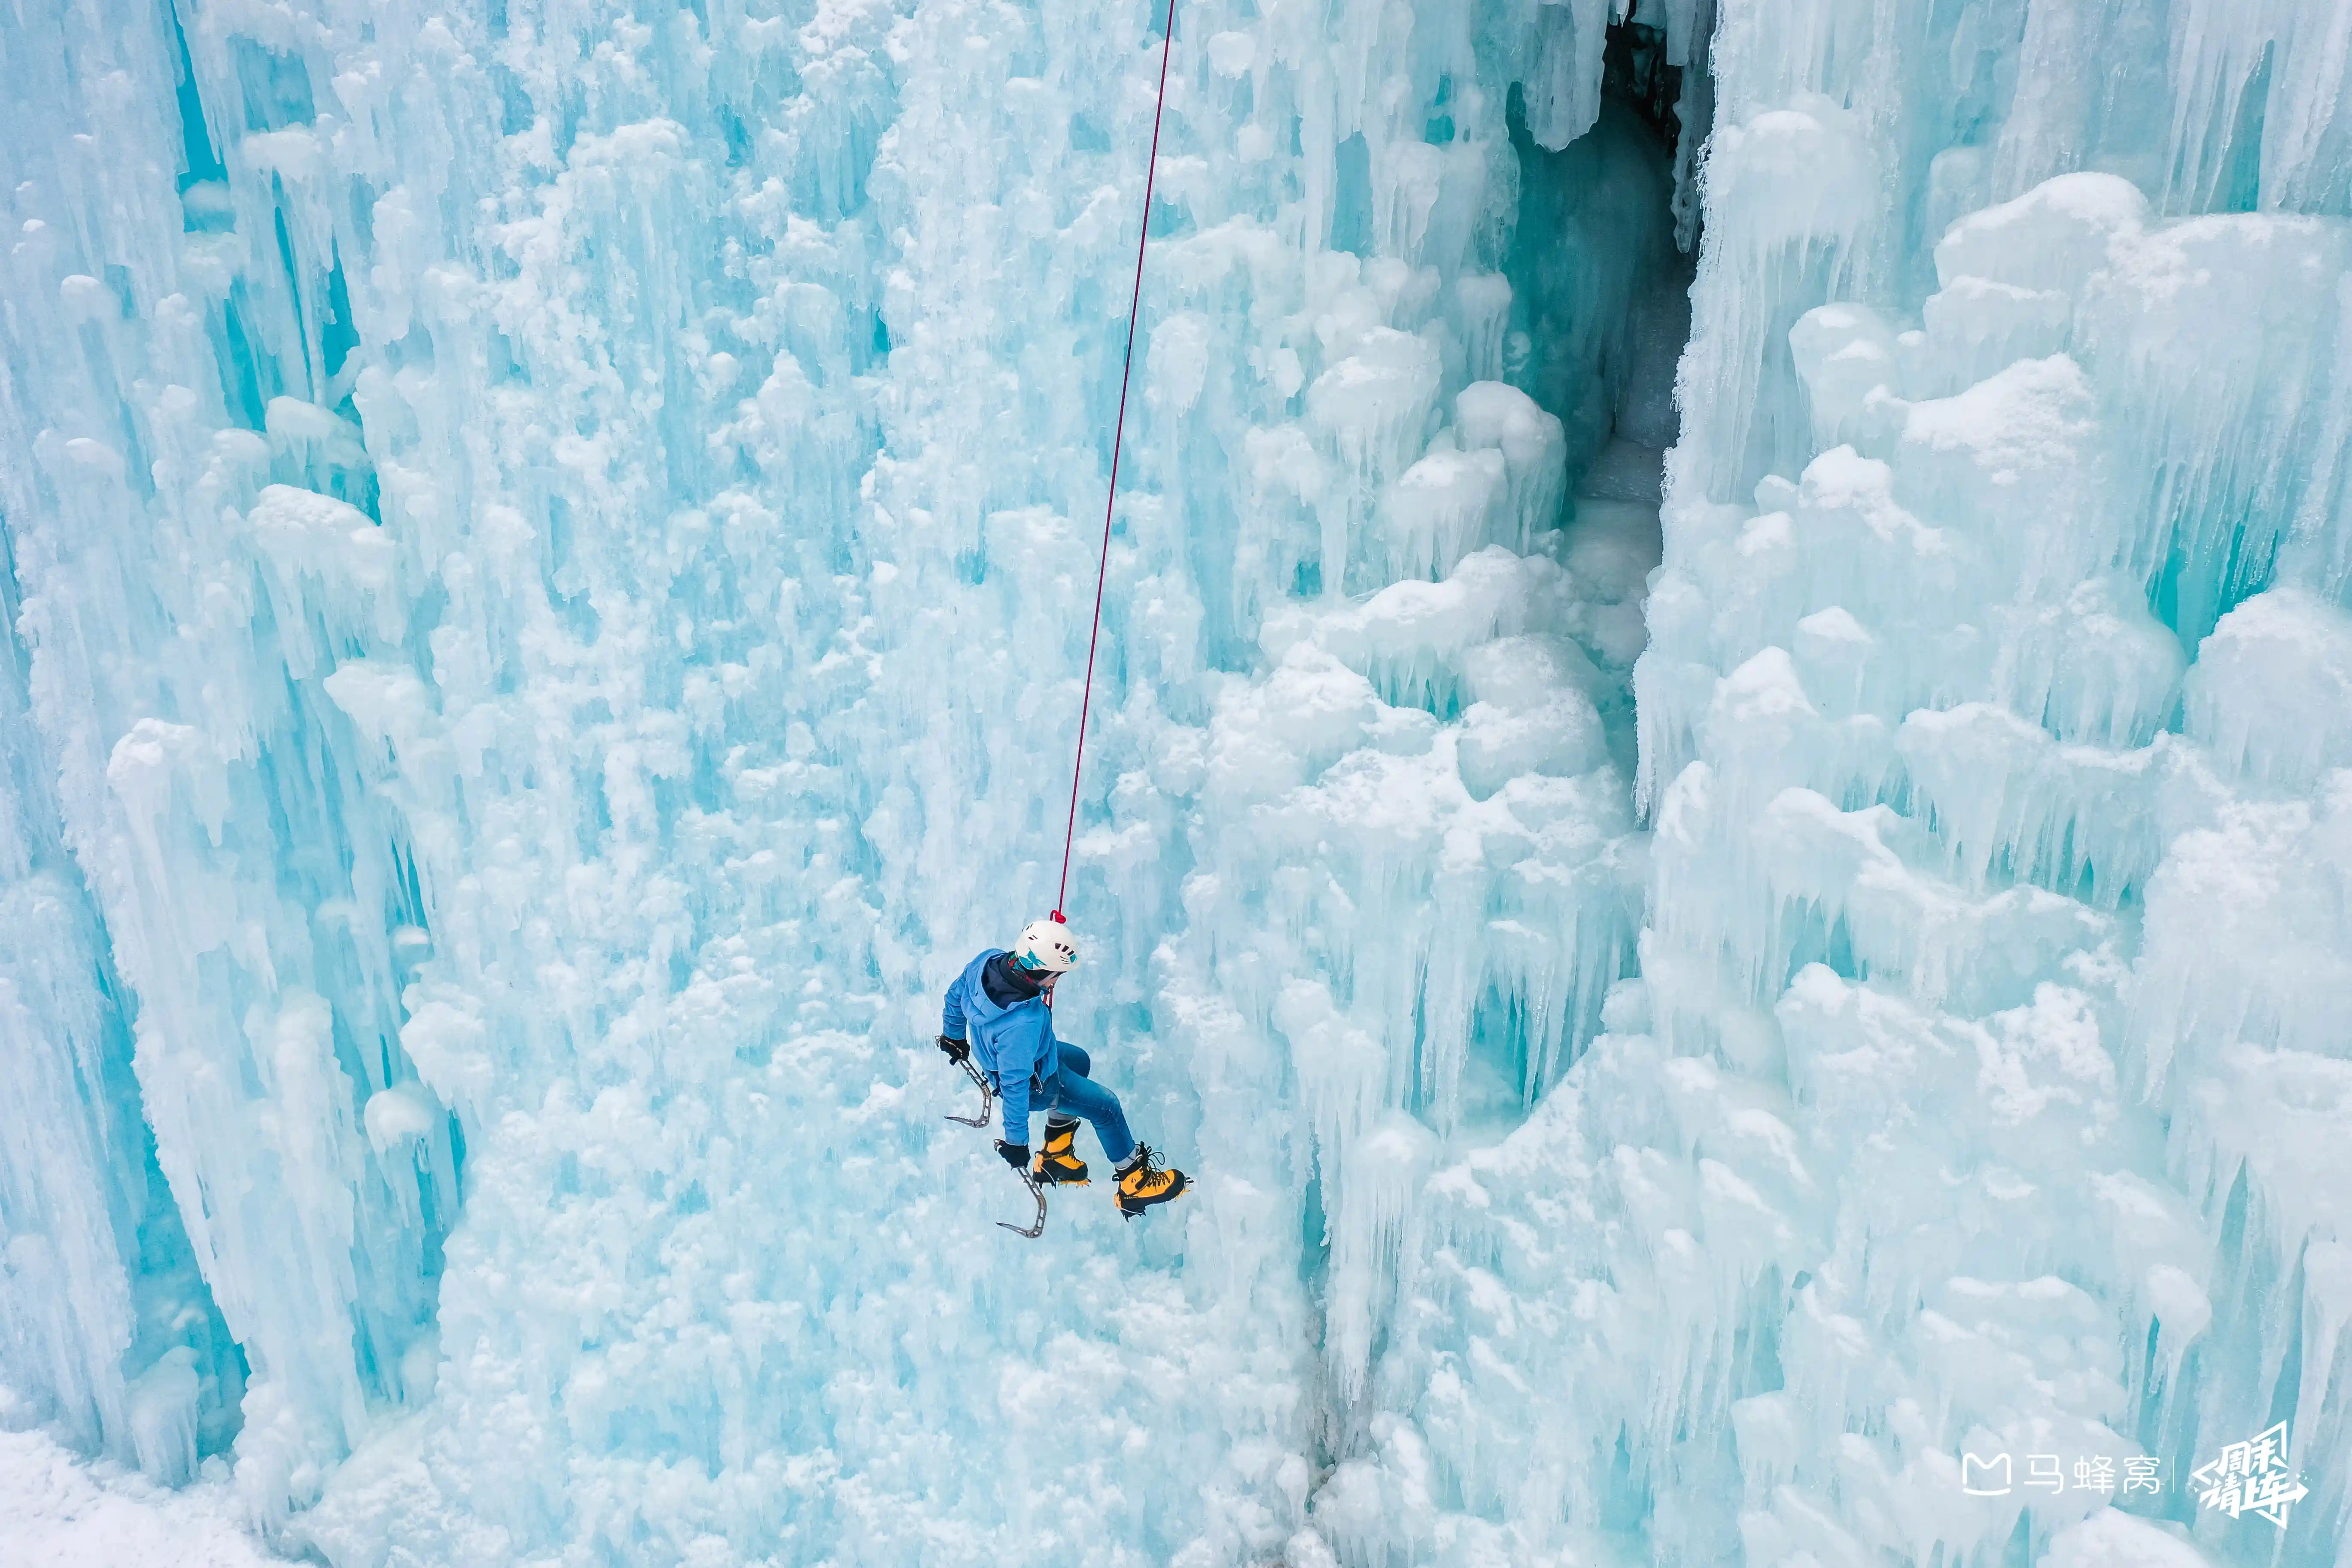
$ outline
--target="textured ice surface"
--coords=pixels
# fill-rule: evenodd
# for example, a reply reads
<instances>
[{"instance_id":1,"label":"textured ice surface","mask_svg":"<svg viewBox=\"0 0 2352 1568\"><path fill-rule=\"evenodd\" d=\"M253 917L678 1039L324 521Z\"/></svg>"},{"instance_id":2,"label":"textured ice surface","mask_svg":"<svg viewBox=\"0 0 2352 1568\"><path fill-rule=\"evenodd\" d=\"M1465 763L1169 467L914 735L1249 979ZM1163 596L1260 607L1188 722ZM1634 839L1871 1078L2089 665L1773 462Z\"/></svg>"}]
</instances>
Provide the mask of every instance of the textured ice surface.
<instances>
[{"instance_id":1,"label":"textured ice surface","mask_svg":"<svg viewBox=\"0 0 2352 1568\"><path fill-rule=\"evenodd\" d=\"M1607 0L1204 0L1181 5L1070 906L1089 953L1058 1020L1199 1188L1142 1226L1069 1194L1034 1247L991 1225L1025 1201L976 1135L941 1122L961 1082L925 1046L947 978L1052 900L1159 40L1150 4L831 0L624 6L88 0L4 24L0 560L0 1373L67 1442L174 1486L225 1466L255 1529L343 1568L601 1563L1573 1564L2336 1564L2347 1550L2352 805L2347 37L2337 6L1667 0L1627 30ZM2189 1468L2281 1420L2308 1491L2286 1530L2198 1507ZM1997 1453L2161 1468L2158 1491L1965 1491L1961 1456Z\"/></svg>"},{"instance_id":2,"label":"textured ice surface","mask_svg":"<svg viewBox=\"0 0 2352 1568\"><path fill-rule=\"evenodd\" d=\"M225 1464L214 1460L210 1473L184 1489L165 1489L140 1473L124 1471L109 1461L86 1465L47 1433L0 1428L0 1559L17 1568L257 1568L277 1561L253 1539Z\"/></svg>"}]
</instances>

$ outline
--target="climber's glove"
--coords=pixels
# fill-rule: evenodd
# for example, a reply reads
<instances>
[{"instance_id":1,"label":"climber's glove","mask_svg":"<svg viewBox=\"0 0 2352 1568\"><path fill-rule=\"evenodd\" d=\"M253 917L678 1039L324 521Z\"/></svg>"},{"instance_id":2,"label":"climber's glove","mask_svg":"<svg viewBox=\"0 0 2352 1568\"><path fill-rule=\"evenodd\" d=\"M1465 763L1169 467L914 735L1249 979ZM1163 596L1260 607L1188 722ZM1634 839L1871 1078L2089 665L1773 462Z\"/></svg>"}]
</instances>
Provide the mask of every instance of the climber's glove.
<instances>
[{"instance_id":1,"label":"climber's glove","mask_svg":"<svg viewBox=\"0 0 2352 1568\"><path fill-rule=\"evenodd\" d=\"M999 1156L1018 1173L1027 1176L1031 1160L1031 1152L1027 1144L1017 1144L998 1141L994 1146Z\"/></svg>"},{"instance_id":2,"label":"climber's glove","mask_svg":"<svg viewBox=\"0 0 2352 1568\"><path fill-rule=\"evenodd\" d=\"M961 1067L966 1063L970 1053L970 1047L967 1040L940 1035L936 1040L938 1047L952 1064Z\"/></svg>"}]
</instances>

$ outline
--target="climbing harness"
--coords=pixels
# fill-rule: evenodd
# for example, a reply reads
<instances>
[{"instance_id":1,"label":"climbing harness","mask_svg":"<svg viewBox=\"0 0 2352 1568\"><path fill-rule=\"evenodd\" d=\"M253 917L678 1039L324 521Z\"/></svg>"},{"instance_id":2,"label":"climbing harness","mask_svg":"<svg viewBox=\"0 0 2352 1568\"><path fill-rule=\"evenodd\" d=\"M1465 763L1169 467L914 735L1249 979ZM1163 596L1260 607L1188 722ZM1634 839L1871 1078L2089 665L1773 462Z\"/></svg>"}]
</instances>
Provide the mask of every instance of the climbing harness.
<instances>
[{"instance_id":1,"label":"climbing harness","mask_svg":"<svg viewBox=\"0 0 2352 1568\"><path fill-rule=\"evenodd\" d=\"M1063 863L1052 919L1062 921L1075 834L1075 821L1100 623L1129 383L1138 322L1150 220L1174 26L1176 0L1168 0L1158 95L1137 257L1099 562L1097 591L1077 738Z\"/></svg>"}]
</instances>

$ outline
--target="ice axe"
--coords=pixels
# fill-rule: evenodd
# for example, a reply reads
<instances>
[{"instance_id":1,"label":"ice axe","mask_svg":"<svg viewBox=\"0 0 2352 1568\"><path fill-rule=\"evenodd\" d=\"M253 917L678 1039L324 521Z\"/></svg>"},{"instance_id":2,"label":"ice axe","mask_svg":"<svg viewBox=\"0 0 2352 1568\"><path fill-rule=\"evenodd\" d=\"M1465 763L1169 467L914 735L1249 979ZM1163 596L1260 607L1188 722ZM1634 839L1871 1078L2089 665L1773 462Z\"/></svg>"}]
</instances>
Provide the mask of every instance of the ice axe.
<instances>
[{"instance_id":1,"label":"ice axe","mask_svg":"<svg viewBox=\"0 0 2352 1568\"><path fill-rule=\"evenodd\" d=\"M1044 1190L1034 1179L1025 1172L1017 1172L1035 1203L1036 1214L1033 1226L1025 1228L1005 1222L997 1222L1000 1226L1029 1239L1036 1239L1042 1235L1047 1214L1047 1206Z\"/></svg>"},{"instance_id":2,"label":"ice axe","mask_svg":"<svg viewBox=\"0 0 2352 1568\"><path fill-rule=\"evenodd\" d=\"M994 1089L984 1076L972 1065L968 1056L958 1059L957 1063L980 1089L983 1098L979 1115L974 1119L949 1113L945 1120L977 1129L985 1129L991 1121L994 1100Z\"/></svg>"},{"instance_id":3,"label":"ice axe","mask_svg":"<svg viewBox=\"0 0 2352 1568\"><path fill-rule=\"evenodd\" d=\"M978 1117L970 1118L950 1113L944 1120L977 1129L985 1129L991 1121L996 1093L986 1078L967 1058L956 1062L982 1092L982 1101ZM1029 1239L1036 1239L1042 1235L1047 1214L1046 1200L1043 1190L1027 1172L1016 1172L1035 1203L1036 1214L1033 1226L1025 1228L1005 1222L996 1222L1003 1227Z\"/></svg>"}]
</instances>

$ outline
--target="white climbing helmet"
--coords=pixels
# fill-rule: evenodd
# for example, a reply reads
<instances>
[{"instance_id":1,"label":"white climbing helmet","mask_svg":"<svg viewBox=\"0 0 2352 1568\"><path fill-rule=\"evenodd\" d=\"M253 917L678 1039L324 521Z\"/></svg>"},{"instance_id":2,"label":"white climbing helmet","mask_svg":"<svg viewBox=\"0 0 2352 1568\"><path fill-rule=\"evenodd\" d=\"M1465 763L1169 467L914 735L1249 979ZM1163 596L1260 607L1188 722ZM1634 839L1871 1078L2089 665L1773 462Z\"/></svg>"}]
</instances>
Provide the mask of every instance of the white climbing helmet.
<instances>
[{"instance_id":1,"label":"white climbing helmet","mask_svg":"<svg viewBox=\"0 0 2352 1568\"><path fill-rule=\"evenodd\" d=\"M1060 973L1075 968L1079 957L1075 937L1067 925L1056 918L1034 920L1023 929L1012 951L1016 965L1025 971Z\"/></svg>"}]
</instances>

